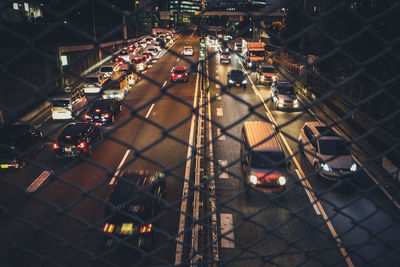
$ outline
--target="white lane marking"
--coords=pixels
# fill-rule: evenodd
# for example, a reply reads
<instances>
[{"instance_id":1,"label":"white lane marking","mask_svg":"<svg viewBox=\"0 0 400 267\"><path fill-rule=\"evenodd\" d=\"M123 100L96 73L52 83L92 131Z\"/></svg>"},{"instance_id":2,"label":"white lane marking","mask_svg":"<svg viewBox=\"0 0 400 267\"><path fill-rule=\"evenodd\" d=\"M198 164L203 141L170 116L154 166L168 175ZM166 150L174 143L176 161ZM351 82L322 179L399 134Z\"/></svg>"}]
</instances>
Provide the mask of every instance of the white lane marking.
<instances>
[{"instance_id":1,"label":"white lane marking","mask_svg":"<svg viewBox=\"0 0 400 267\"><path fill-rule=\"evenodd\" d=\"M223 116L223 109L221 108L217 108L217 116Z\"/></svg>"},{"instance_id":2,"label":"white lane marking","mask_svg":"<svg viewBox=\"0 0 400 267\"><path fill-rule=\"evenodd\" d=\"M162 87L166 87L165 86L167 83L167 81L163 81L165 82L163 83Z\"/></svg>"},{"instance_id":3,"label":"white lane marking","mask_svg":"<svg viewBox=\"0 0 400 267\"><path fill-rule=\"evenodd\" d=\"M219 128L218 127L217 132L218 140L223 141L225 140L225 134L224 136L221 132L221 129Z\"/></svg>"},{"instance_id":4,"label":"white lane marking","mask_svg":"<svg viewBox=\"0 0 400 267\"><path fill-rule=\"evenodd\" d=\"M219 80L219 75L216 75L216 80Z\"/></svg>"},{"instance_id":5,"label":"white lane marking","mask_svg":"<svg viewBox=\"0 0 400 267\"><path fill-rule=\"evenodd\" d=\"M120 171L121 171L121 168L125 162L131 150L128 149L125 154L115 172L110 182L109 181L109 185L113 185L117 176L118 176Z\"/></svg>"},{"instance_id":6,"label":"white lane marking","mask_svg":"<svg viewBox=\"0 0 400 267\"><path fill-rule=\"evenodd\" d=\"M49 115L41 124L37 125L38 128L41 128L43 124L47 122L52 116L53 115Z\"/></svg>"},{"instance_id":7,"label":"white lane marking","mask_svg":"<svg viewBox=\"0 0 400 267\"><path fill-rule=\"evenodd\" d=\"M221 238L221 247L224 248L234 248L235 246L234 240L233 223L233 218L232 214L228 214L222 213L220 215L221 229L221 233L224 237Z\"/></svg>"},{"instance_id":8,"label":"white lane marking","mask_svg":"<svg viewBox=\"0 0 400 267\"><path fill-rule=\"evenodd\" d=\"M152 63L156 63L158 61L156 60L152 60Z\"/></svg>"},{"instance_id":9,"label":"white lane marking","mask_svg":"<svg viewBox=\"0 0 400 267\"><path fill-rule=\"evenodd\" d=\"M370 172L364 167L362 169L379 187L384 193L392 202L399 210L400 208L400 204L394 199L393 198L388 192L382 185L382 184L377 181L374 176L372 176ZM361 167L362 165L360 161L356 158L354 157L355 162L356 160L357 165Z\"/></svg>"},{"instance_id":10,"label":"white lane marking","mask_svg":"<svg viewBox=\"0 0 400 267\"><path fill-rule=\"evenodd\" d=\"M181 59L179 58L175 61L177 62Z\"/></svg>"},{"instance_id":11,"label":"white lane marking","mask_svg":"<svg viewBox=\"0 0 400 267\"><path fill-rule=\"evenodd\" d=\"M349 267L355 267L345 248L343 247L342 242L333 226L329 216L328 216L319 200L317 198L312 192L312 194L316 200L316 204L318 207L324 219L326 224L335 240L338 247L341 253ZM301 175L301 179L303 179L306 184L308 188L312 189L311 185L307 179L305 179L306 176L299 163L297 159L293 156L294 154L285 137L281 132L278 133L289 153L292 157L293 160ZM248 74L246 74L252 86L254 93L258 96L266 111L266 113L269 118L274 125L278 125L271 112L262 97L260 93ZM239 61L244 71L246 71L241 61Z\"/></svg>"},{"instance_id":12,"label":"white lane marking","mask_svg":"<svg viewBox=\"0 0 400 267\"><path fill-rule=\"evenodd\" d=\"M172 73L173 71L173 67L170 72Z\"/></svg>"},{"instance_id":13,"label":"white lane marking","mask_svg":"<svg viewBox=\"0 0 400 267\"><path fill-rule=\"evenodd\" d=\"M228 161L226 160L218 160L220 168L220 171L219 178L226 179L230 178L229 177L229 176L228 172L227 174L228 168L225 167L228 165ZM221 167L225 168L224 169L224 170L222 173Z\"/></svg>"},{"instance_id":14,"label":"white lane marking","mask_svg":"<svg viewBox=\"0 0 400 267\"><path fill-rule=\"evenodd\" d=\"M219 71L220 70L216 69L216 73L219 73Z\"/></svg>"},{"instance_id":15,"label":"white lane marking","mask_svg":"<svg viewBox=\"0 0 400 267\"><path fill-rule=\"evenodd\" d=\"M147 71L148 70L145 70L141 73L145 74Z\"/></svg>"},{"instance_id":16,"label":"white lane marking","mask_svg":"<svg viewBox=\"0 0 400 267\"><path fill-rule=\"evenodd\" d=\"M155 104L153 103L147 113L145 117L145 118L149 118L148 117L150 114Z\"/></svg>"},{"instance_id":17,"label":"white lane marking","mask_svg":"<svg viewBox=\"0 0 400 267\"><path fill-rule=\"evenodd\" d=\"M149 65L148 68L152 68L153 66L154 65Z\"/></svg>"},{"instance_id":18,"label":"white lane marking","mask_svg":"<svg viewBox=\"0 0 400 267\"><path fill-rule=\"evenodd\" d=\"M51 174L51 172L47 171L43 171L33 182L26 190L28 192L35 192L40 186Z\"/></svg>"},{"instance_id":19,"label":"white lane marking","mask_svg":"<svg viewBox=\"0 0 400 267\"><path fill-rule=\"evenodd\" d=\"M175 265L181 265L183 254L183 249L184 249L183 245L185 233L185 226L187 206L189 189L189 183L190 175L192 160L192 149L194 140L193 139L194 135L195 121L196 116L193 112L189 136L189 142L187 154L186 158L187 160L185 171L185 178L183 187L181 207L179 223L178 230L178 236L176 239L176 246ZM199 83L199 66L197 74L196 79L195 93L193 101L193 108L195 109L197 106L198 91Z\"/></svg>"},{"instance_id":20,"label":"white lane marking","mask_svg":"<svg viewBox=\"0 0 400 267\"><path fill-rule=\"evenodd\" d=\"M220 94L217 96L217 100L222 100L222 94Z\"/></svg>"},{"instance_id":21,"label":"white lane marking","mask_svg":"<svg viewBox=\"0 0 400 267\"><path fill-rule=\"evenodd\" d=\"M302 184L305 191L317 215L321 215L321 214L320 210L319 210L317 205L315 204L316 200L314 199L305 182L304 179L301 178L301 175L298 169L295 169L295 171Z\"/></svg>"},{"instance_id":22,"label":"white lane marking","mask_svg":"<svg viewBox=\"0 0 400 267\"><path fill-rule=\"evenodd\" d=\"M219 84L216 84L216 87L217 89L221 87L220 86Z\"/></svg>"}]
</instances>

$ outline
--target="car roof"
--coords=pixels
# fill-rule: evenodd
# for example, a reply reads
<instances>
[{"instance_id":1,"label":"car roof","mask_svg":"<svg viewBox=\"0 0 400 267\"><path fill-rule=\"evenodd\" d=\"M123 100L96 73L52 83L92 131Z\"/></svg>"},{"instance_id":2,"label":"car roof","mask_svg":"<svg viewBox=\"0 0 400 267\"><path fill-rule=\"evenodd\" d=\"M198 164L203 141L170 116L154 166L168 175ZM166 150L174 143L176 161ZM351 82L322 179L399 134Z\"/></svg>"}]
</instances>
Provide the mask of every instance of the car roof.
<instances>
[{"instance_id":1,"label":"car roof","mask_svg":"<svg viewBox=\"0 0 400 267\"><path fill-rule=\"evenodd\" d=\"M342 136L331 127L324 123L319 121L313 121L311 122L307 122L304 124L308 126L311 128L320 135L319 138L322 139L333 139L331 138L340 139L344 139L344 137Z\"/></svg>"},{"instance_id":2,"label":"car roof","mask_svg":"<svg viewBox=\"0 0 400 267\"><path fill-rule=\"evenodd\" d=\"M185 66L177 66L173 68L176 70L186 70L187 67Z\"/></svg>"},{"instance_id":3,"label":"car roof","mask_svg":"<svg viewBox=\"0 0 400 267\"><path fill-rule=\"evenodd\" d=\"M242 70L230 70L230 72L228 73L233 74L240 74L238 73L243 74L244 74Z\"/></svg>"},{"instance_id":4,"label":"car roof","mask_svg":"<svg viewBox=\"0 0 400 267\"><path fill-rule=\"evenodd\" d=\"M251 146L253 151L267 151L282 152L283 150L270 123L261 121L246 121L243 125L244 132L245 132L247 137L248 145Z\"/></svg>"},{"instance_id":5,"label":"car roof","mask_svg":"<svg viewBox=\"0 0 400 267\"><path fill-rule=\"evenodd\" d=\"M194 47L190 46L186 46L183 48L188 49L192 49Z\"/></svg>"},{"instance_id":6,"label":"car roof","mask_svg":"<svg viewBox=\"0 0 400 267\"><path fill-rule=\"evenodd\" d=\"M275 67L271 64L267 63L263 63L259 65L261 66L259 67L264 68L269 67L273 68Z\"/></svg>"},{"instance_id":7,"label":"car roof","mask_svg":"<svg viewBox=\"0 0 400 267\"><path fill-rule=\"evenodd\" d=\"M81 135L81 133L85 131L91 127L91 124L84 122L80 122L76 123L71 123L66 126L62 132L60 136L62 135L69 136L74 136Z\"/></svg>"}]
</instances>

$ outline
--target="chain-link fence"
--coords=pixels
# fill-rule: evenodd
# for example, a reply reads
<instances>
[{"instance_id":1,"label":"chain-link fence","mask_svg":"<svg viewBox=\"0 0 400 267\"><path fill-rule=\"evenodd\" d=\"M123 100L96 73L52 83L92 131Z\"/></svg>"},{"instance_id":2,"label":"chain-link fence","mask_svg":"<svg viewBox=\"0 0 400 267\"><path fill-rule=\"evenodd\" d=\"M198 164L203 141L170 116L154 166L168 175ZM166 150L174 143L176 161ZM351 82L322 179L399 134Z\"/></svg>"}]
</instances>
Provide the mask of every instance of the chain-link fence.
<instances>
[{"instance_id":1,"label":"chain-link fence","mask_svg":"<svg viewBox=\"0 0 400 267\"><path fill-rule=\"evenodd\" d=\"M277 266L396 266L400 258L399 233L399 80L399 4L393 0L318 1L306 0L280 1L159 1L155 0L123 1L90 0L72 1L15 1L2 1L0 5L1 52L1 83L0 180L1 210L0 261L2 266Z\"/></svg>"}]
</instances>

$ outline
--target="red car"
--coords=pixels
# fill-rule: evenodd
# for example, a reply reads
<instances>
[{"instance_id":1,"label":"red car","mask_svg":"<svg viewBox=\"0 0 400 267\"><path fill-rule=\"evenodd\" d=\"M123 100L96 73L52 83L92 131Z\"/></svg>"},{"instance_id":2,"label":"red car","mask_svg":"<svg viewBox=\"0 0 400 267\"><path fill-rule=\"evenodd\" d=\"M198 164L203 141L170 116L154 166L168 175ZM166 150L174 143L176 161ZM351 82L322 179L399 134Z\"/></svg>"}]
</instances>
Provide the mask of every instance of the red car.
<instances>
[{"instance_id":1,"label":"red car","mask_svg":"<svg viewBox=\"0 0 400 267\"><path fill-rule=\"evenodd\" d=\"M187 82L189 78L188 73L189 75L189 68L186 66L175 66L177 67L173 67L171 73L172 76L171 79L172 82L177 81L183 81Z\"/></svg>"}]
</instances>

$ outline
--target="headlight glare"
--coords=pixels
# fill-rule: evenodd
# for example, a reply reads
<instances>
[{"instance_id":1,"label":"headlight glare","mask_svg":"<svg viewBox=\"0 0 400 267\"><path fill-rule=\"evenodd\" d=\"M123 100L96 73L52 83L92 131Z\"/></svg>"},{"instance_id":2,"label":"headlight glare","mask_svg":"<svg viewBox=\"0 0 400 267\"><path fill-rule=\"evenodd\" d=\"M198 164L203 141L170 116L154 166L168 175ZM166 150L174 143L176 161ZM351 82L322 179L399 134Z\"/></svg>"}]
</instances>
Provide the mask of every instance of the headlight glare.
<instances>
[{"instance_id":1,"label":"headlight glare","mask_svg":"<svg viewBox=\"0 0 400 267\"><path fill-rule=\"evenodd\" d=\"M242 82L243 84L247 84L247 80L243 80Z\"/></svg>"},{"instance_id":2,"label":"headlight glare","mask_svg":"<svg viewBox=\"0 0 400 267\"><path fill-rule=\"evenodd\" d=\"M321 166L322 167L324 171L332 171L332 169L328 164L322 163Z\"/></svg>"},{"instance_id":3,"label":"headlight glare","mask_svg":"<svg viewBox=\"0 0 400 267\"><path fill-rule=\"evenodd\" d=\"M254 175L250 175L249 179L250 177L250 182L255 185L257 184L258 180L258 178Z\"/></svg>"},{"instance_id":4,"label":"headlight glare","mask_svg":"<svg viewBox=\"0 0 400 267\"><path fill-rule=\"evenodd\" d=\"M354 162L350 168L350 172L351 171L355 172L357 169L357 164L355 163Z\"/></svg>"},{"instance_id":5,"label":"headlight glare","mask_svg":"<svg viewBox=\"0 0 400 267\"><path fill-rule=\"evenodd\" d=\"M281 186L285 185L286 183L286 178L284 176L280 176L282 177L279 177L278 181Z\"/></svg>"},{"instance_id":6,"label":"headlight glare","mask_svg":"<svg viewBox=\"0 0 400 267\"><path fill-rule=\"evenodd\" d=\"M234 81L230 79L229 78L229 83L234 83Z\"/></svg>"}]
</instances>

